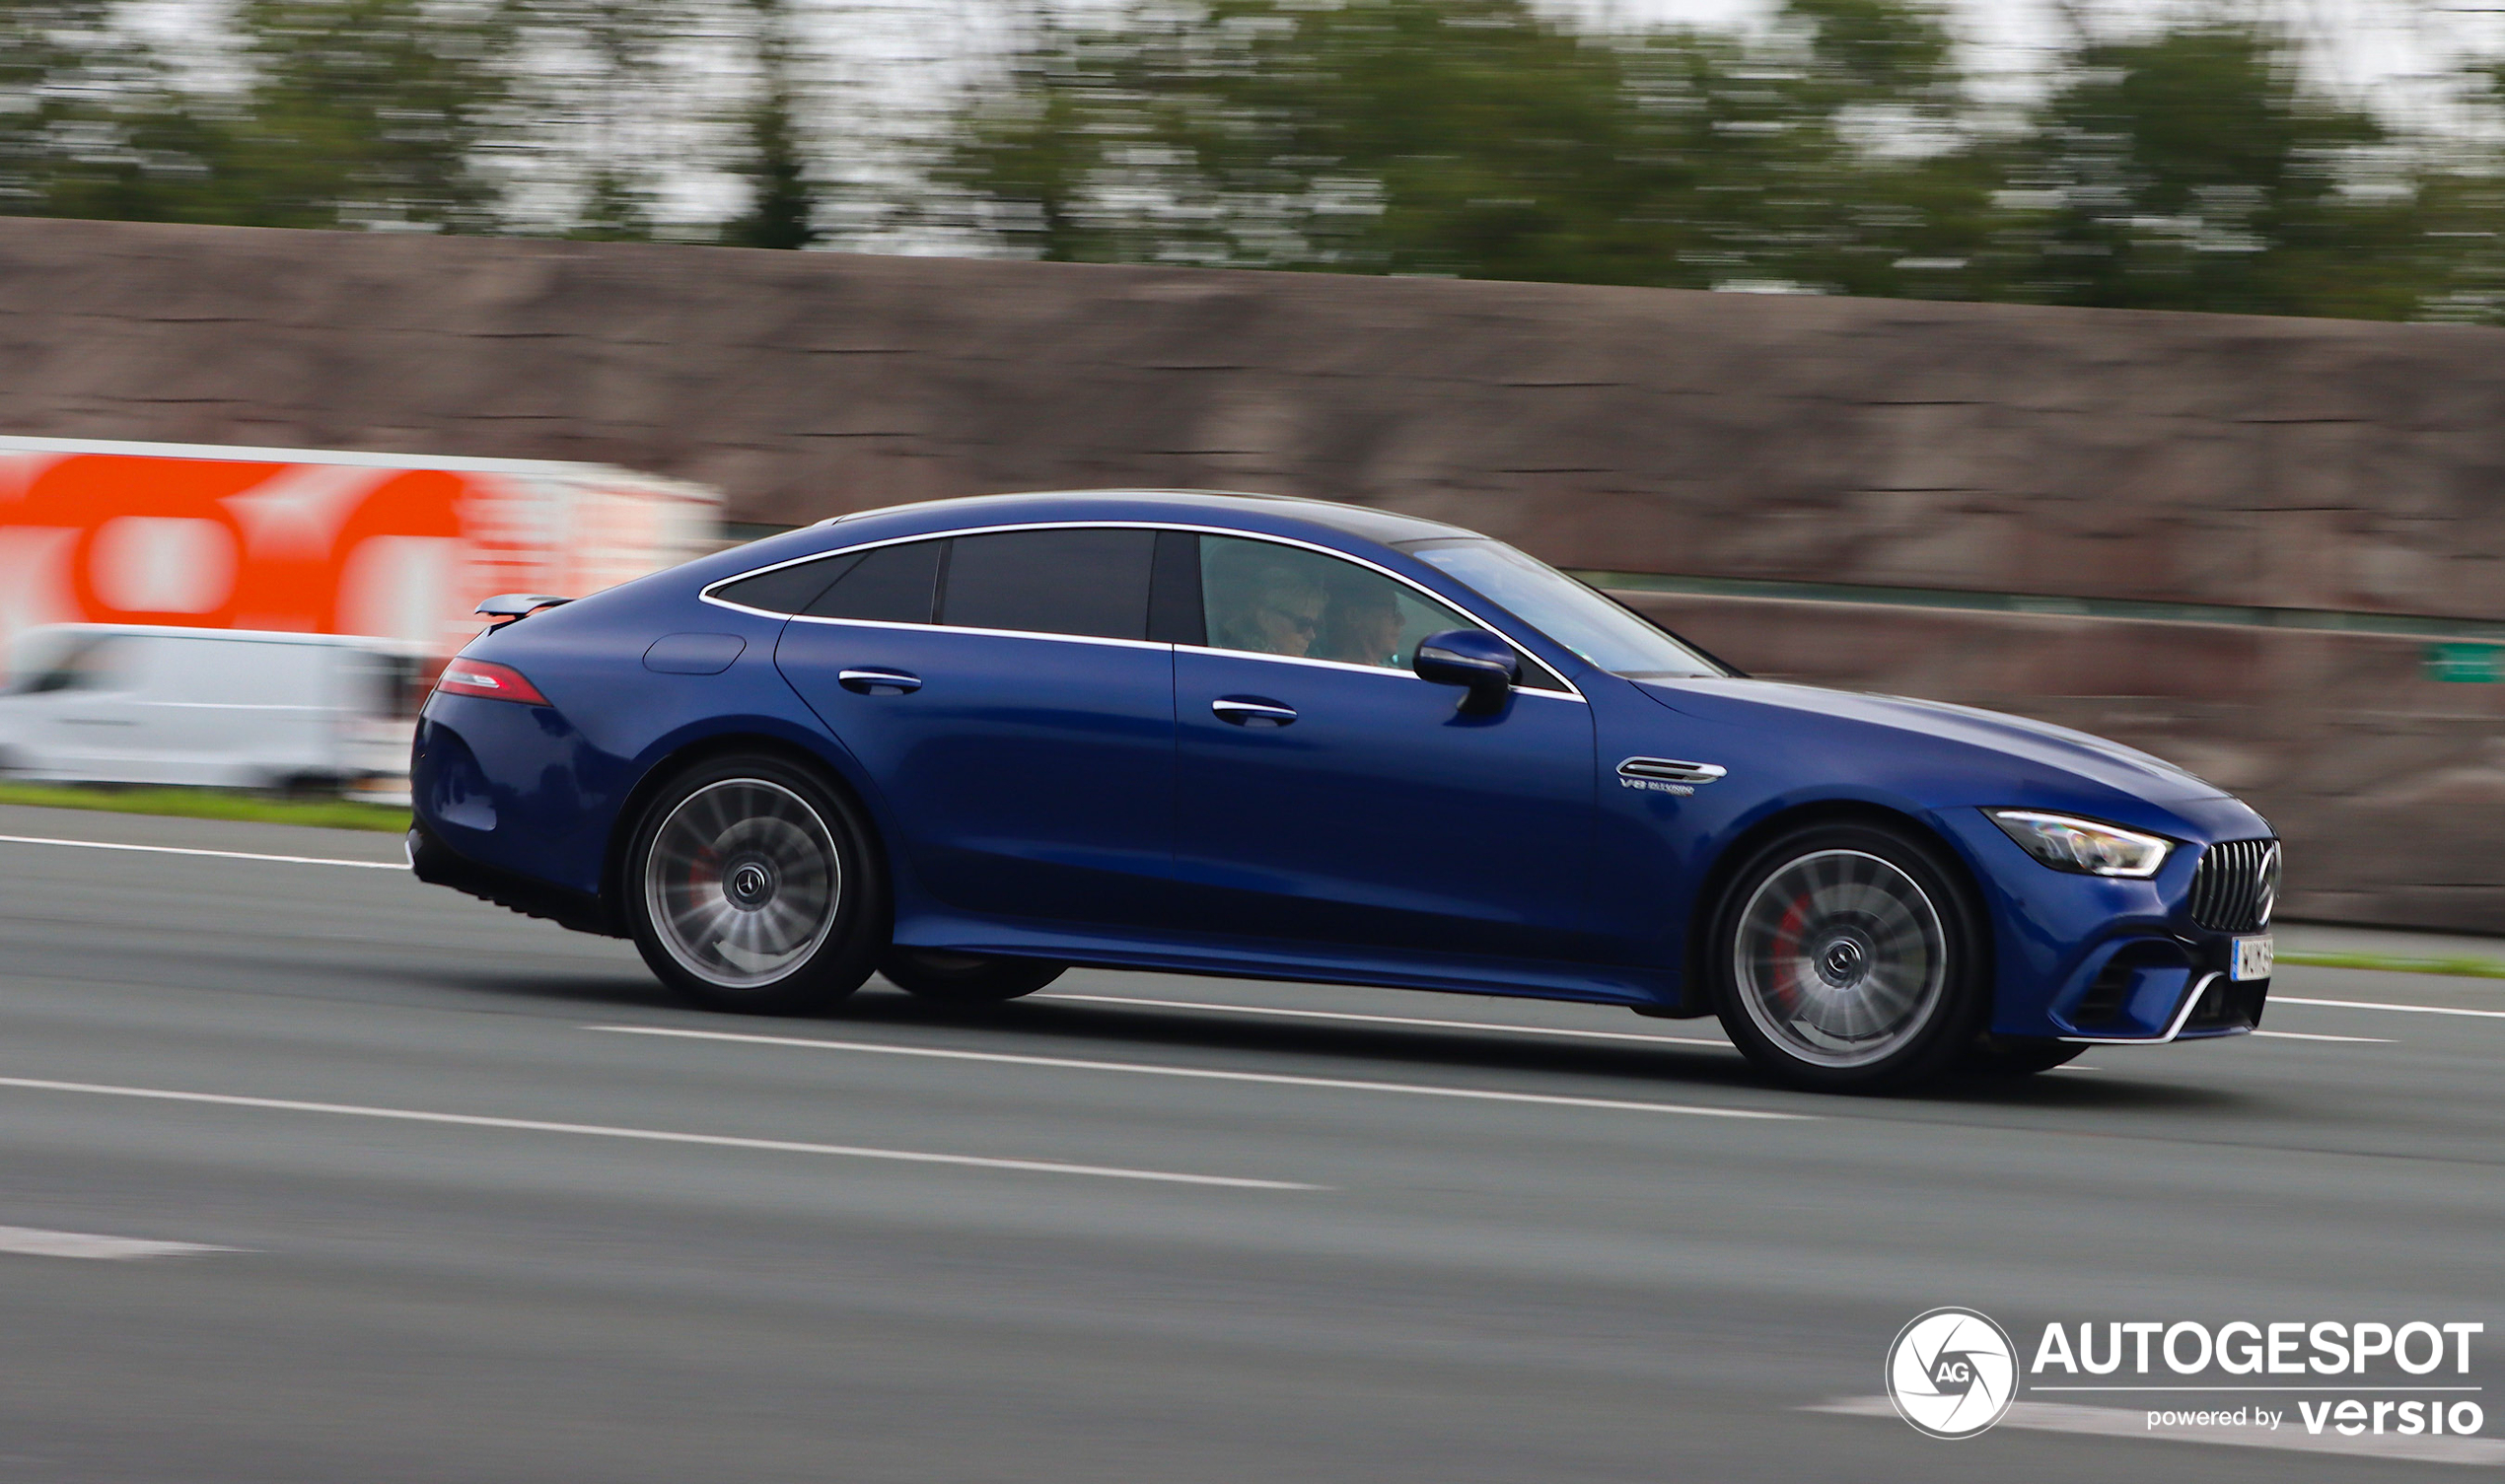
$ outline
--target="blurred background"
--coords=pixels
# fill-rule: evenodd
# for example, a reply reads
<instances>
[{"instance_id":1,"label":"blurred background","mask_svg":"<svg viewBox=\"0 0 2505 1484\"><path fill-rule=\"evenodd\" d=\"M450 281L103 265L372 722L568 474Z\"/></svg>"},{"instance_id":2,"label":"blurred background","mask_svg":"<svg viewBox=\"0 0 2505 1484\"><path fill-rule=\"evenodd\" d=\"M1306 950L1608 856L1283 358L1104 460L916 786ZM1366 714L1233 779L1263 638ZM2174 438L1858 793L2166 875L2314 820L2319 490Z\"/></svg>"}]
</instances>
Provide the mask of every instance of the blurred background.
<instances>
[{"instance_id":1,"label":"blurred background","mask_svg":"<svg viewBox=\"0 0 2505 1484\"><path fill-rule=\"evenodd\" d=\"M1384 504L1481 528L1580 573L1754 672L1962 701L2054 720L2146 746L2253 799L2290 841L2291 911L2387 927L2505 929L2505 13L2410 0L1517 4L1517 0L1230 0L1208 5L787 0L43 0L0 16L0 630L123 623L374 635L376 664L448 654L487 591L576 592L735 539L867 506L1002 489L1135 484L1243 488ZM629 514L631 536L582 536L576 511Z\"/></svg>"},{"instance_id":2,"label":"blurred background","mask_svg":"<svg viewBox=\"0 0 2505 1484\"><path fill-rule=\"evenodd\" d=\"M237 225L635 240L2289 315L2488 322L2505 311L2501 17L2471 0L1626 0L1609 5L1499 0L1223 0L1214 4L1015 0L11 0L0 39L0 210L20 214Z\"/></svg>"}]
</instances>

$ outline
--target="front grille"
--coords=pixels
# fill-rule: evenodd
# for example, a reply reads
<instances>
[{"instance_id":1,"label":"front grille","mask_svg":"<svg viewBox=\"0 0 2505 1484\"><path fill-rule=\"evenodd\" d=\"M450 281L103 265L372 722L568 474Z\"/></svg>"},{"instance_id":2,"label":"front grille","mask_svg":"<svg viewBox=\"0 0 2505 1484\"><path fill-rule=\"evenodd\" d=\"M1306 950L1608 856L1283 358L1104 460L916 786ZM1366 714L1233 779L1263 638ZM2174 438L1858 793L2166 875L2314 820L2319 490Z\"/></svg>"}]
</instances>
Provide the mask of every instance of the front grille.
<instances>
[{"instance_id":1,"label":"front grille","mask_svg":"<svg viewBox=\"0 0 2505 1484\"><path fill-rule=\"evenodd\" d=\"M2224 842L2209 847L2199 862L2191 884L2188 907L2194 921L2212 931L2247 934L2268 926L2280 876L2280 843L2272 838Z\"/></svg>"}]
</instances>

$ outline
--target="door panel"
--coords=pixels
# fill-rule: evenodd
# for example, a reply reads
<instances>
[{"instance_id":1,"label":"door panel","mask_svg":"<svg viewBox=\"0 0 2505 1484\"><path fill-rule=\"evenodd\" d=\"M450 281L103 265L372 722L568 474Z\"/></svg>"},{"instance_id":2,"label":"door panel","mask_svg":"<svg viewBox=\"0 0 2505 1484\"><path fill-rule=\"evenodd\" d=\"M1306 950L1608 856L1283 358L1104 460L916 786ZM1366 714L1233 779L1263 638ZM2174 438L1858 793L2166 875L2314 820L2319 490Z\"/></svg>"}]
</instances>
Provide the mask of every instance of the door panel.
<instances>
[{"instance_id":1,"label":"door panel","mask_svg":"<svg viewBox=\"0 0 2505 1484\"><path fill-rule=\"evenodd\" d=\"M1168 877L1173 769L1173 656L1167 648L963 633L944 629L823 624L798 619L786 626L775 656L782 672L875 780L902 833L890 843L932 893L953 906L975 912L1098 922L1134 922L1150 911ZM855 691L838 678L844 671L899 671L922 682L914 690L870 683Z\"/></svg>"},{"instance_id":2,"label":"door panel","mask_svg":"<svg viewBox=\"0 0 2505 1484\"><path fill-rule=\"evenodd\" d=\"M1153 534L1144 530L1048 528L876 548L785 627L776 652L778 668L871 774L899 829L890 848L935 897L960 909L993 915L1113 925L1156 920L1170 891L1174 750L1172 648L1146 642ZM838 622L824 615L923 621Z\"/></svg>"},{"instance_id":3,"label":"door panel","mask_svg":"<svg viewBox=\"0 0 2505 1484\"><path fill-rule=\"evenodd\" d=\"M1566 697L1519 691L1498 717L1458 716L1459 692L1400 671L1184 650L1175 656L1178 730L1177 871L1190 927L1229 935L1324 941L1382 949L1554 958L1586 957L1588 858L1595 803L1591 708ZM1264 706L1294 713L1283 725Z\"/></svg>"}]
</instances>

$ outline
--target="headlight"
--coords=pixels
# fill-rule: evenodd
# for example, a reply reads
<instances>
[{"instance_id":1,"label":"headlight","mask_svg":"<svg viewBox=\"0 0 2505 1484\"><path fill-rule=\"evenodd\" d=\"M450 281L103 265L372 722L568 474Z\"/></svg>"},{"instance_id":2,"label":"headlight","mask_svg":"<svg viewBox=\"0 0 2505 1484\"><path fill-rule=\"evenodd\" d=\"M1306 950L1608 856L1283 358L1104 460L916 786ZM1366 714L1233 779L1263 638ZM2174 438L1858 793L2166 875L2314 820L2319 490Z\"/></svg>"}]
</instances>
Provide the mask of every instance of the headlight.
<instances>
[{"instance_id":1,"label":"headlight","mask_svg":"<svg viewBox=\"0 0 2505 1484\"><path fill-rule=\"evenodd\" d=\"M2143 879L2155 876L2172 849L2170 841L2083 818L2020 810L1995 810L1986 813L2000 828L2038 860L2054 869L2097 876Z\"/></svg>"}]
</instances>

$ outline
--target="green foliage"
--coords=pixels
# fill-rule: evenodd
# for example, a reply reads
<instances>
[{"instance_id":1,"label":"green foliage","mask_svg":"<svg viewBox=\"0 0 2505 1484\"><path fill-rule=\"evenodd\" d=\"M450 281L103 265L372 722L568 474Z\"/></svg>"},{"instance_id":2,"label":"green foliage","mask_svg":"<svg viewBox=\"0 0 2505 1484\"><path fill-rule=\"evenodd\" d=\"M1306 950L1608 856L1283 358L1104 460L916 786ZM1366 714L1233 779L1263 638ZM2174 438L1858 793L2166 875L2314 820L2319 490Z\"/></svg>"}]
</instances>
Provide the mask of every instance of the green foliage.
<instances>
[{"instance_id":1,"label":"green foliage","mask_svg":"<svg viewBox=\"0 0 2505 1484\"><path fill-rule=\"evenodd\" d=\"M1673 29L1594 35L1513 0L1213 0L1181 11L1149 2L1107 25L1042 31L956 121L940 180L965 204L960 219L1014 251L1053 259L1144 261L2379 318L2493 318L2505 297L2505 262L2490 248L2505 212L2489 159L2452 159L2308 88L2283 37L2265 26L2206 19L2138 41L2088 45L2055 59L2047 101L2024 120L1989 122L1968 92L1939 14L1912 0L1791 0L1757 40Z\"/></svg>"},{"instance_id":2,"label":"green foliage","mask_svg":"<svg viewBox=\"0 0 2505 1484\"><path fill-rule=\"evenodd\" d=\"M726 226L721 241L730 246L776 249L802 249L817 240L812 199L788 95L777 91L760 104L749 120L753 155L746 172L753 193L749 211Z\"/></svg>"},{"instance_id":3,"label":"green foliage","mask_svg":"<svg viewBox=\"0 0 2505 1484\"><path fill-rule=\"evenodd\" d=\"M407 831L411 817L407 809L337 798L287 798L228 789L176 787L123 788L0 781L0 806L25 806L157 815L256 821L399 833Z\"/></svg>"},{"instance_id":4,"label":"green foliage","mask_svg":"<svg viewBox=\"0 0 2505 1484\"><path fill-rule=\"evenodd\" d=\"M476 170L477 157L505 90L491 62L510 36L494 10L432 6L423 0L245 0L237 18L256 79L237 117L224 121L222 146L211 161L230 219L246 225L293 227L353 226L456 231L492 229L494 191Z\"/></svg>"},{"instance_id":5,"label":"green foliage","mask_svg":"<svg viewBox=\"0 0 2505 1484\"><path fill-rule=\"evenodd\" d=\"M792 0L235 0L230 81L186 90L103 0L0 0L0 212L303 226L711 239L759 247L807 247L846 223L978 250L1046 258L2505 323L2505 61L2472 59L2447 129L2409 128L2315 87L2263 4L2200 10L2170 28L2046 53L2040 104L2023 108L1980 102L1936 0L1783 0L1750 33L1596 23L1530 0L1136 0L1051 12L900 148L825 129ZM712 174L710 221L669 220L690 177Z\"/></svg>"},{"instance_id":6,"label":"green foliage","mask_svg":"<svg viewBox=\"0 0 2505 1484\"><path fill-rule=\"evenodd\" d=\"M1732 283L1921 294L1926 284L1892 267L1900 257L1950 254L1974 236L1991 182L1973 171L1870 157L1843 142L1855 109L1885 105L1906 115L1936 116L1948 40L1927 13L1875 0L1820 0L1787 11L1789 34L1771 48L1680 30L1596 38L1514 0L1223 0L1204 11L1138 10L1113 27L1044 32L1018 61L1006 90L974 101L940 177L975 203L977 221L1038 257L1706 287Z\"/></svg>"},{"instance_id":7,"label":"green foliage","mask_svg":"<svg viewBox=\"0 0 2505 1484\"><path fill-rule=\"evenodd\" d=\"M161 61L115 30L113 7L102 0L8 0L0 30L0 212L152 219L176 213L170 198L202 173L197 158L207 132L183 114L171 93Z\"/></svg>"},{"instance_id":8,"label":"green foliage","mask_svg":"<svg viewBox=\"0 0 2505 1484\"><path fill-rule=\"evenodd\" d=\"M779 0L756 0L761 33L758 59L763 78L762 97L744 121L749 149L741 172L752 189L749 210L726 226L722 239L726 245L770 249L802 249L818 240L814 199L797 115L791 49L784 35L786 22Z\"/></svg>"},{"instance_id":9,"label":"green foliage","mask_svg":"<svg viewBox=\"0 0 2505 1484\"><path fill-rule=\"evenodd\" d=\"M2376 118L2310 96L2281 37L2254 28L2207 24L2135 43L2092 47L2078 56L2073 81L2053 98L2039 122L2020 180L2057 193L2029 280L2033 298L2092 306L2405 318L2427 288L2411 251L2426 230L2413 180L2380 150L2391 138Z\"/></svg>"}]
</instances>

